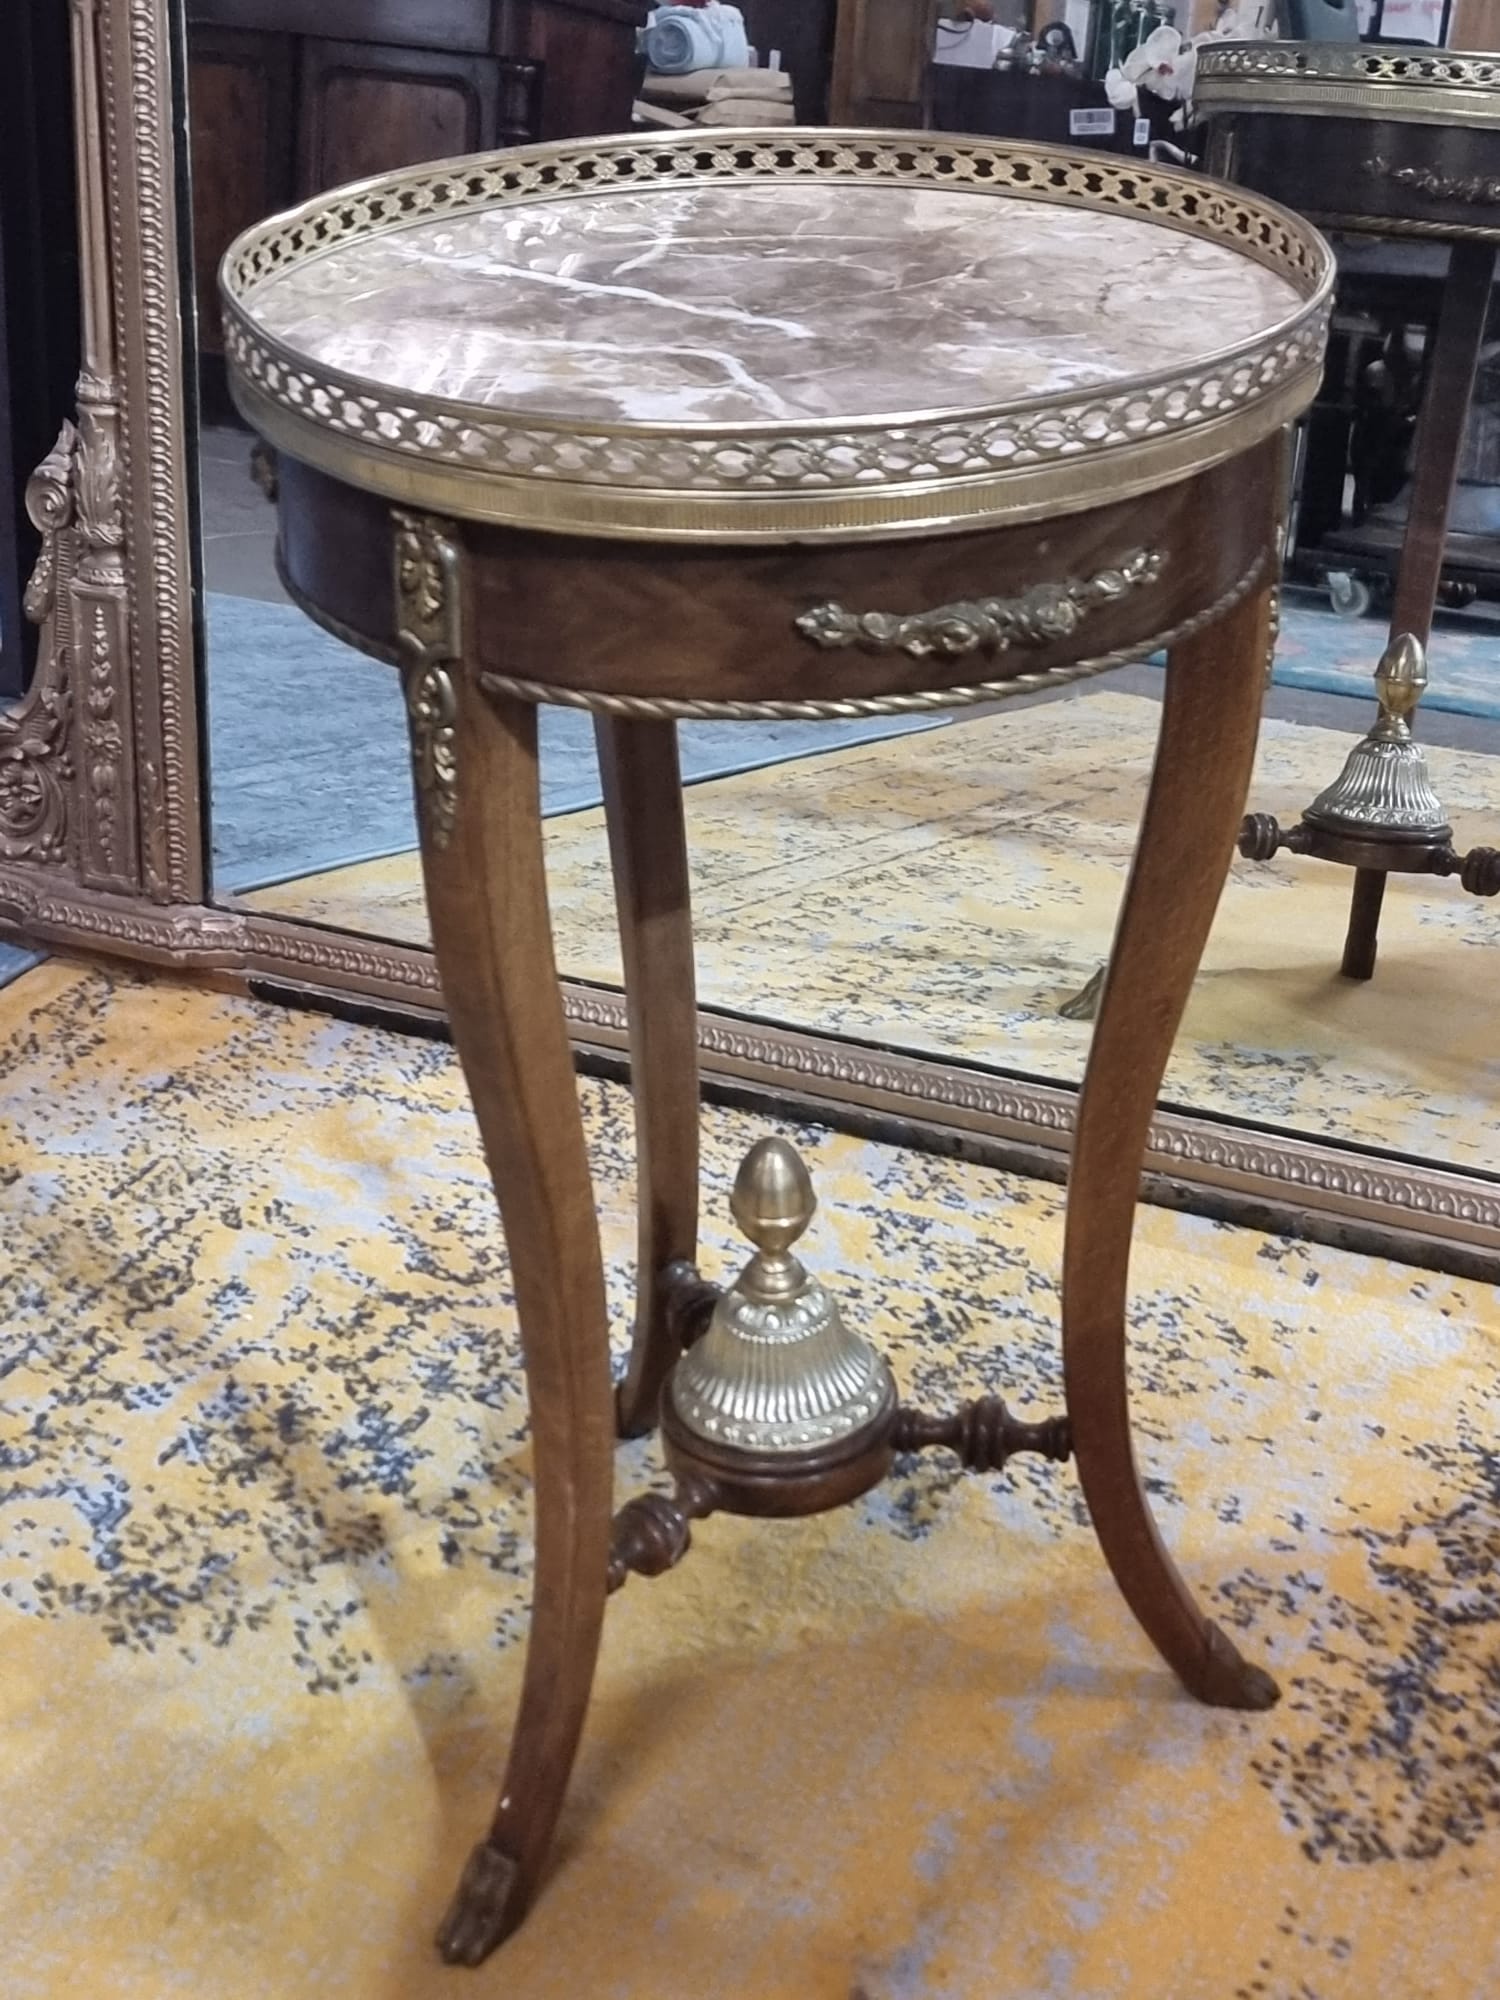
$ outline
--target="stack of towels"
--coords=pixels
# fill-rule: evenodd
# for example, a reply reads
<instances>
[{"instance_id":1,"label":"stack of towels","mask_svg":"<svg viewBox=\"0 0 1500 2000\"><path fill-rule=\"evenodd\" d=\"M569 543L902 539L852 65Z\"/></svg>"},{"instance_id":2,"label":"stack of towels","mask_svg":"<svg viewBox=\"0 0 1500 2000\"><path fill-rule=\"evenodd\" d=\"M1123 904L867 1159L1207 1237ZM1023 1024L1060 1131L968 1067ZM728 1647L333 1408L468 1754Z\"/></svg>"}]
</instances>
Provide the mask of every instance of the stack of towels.
<instances>
[{"instance_id":1,"label":"stack of towels","mask_svg":"<svg viewBox=\"0 0 1500 2000\"><path fill-rule=\"evenodd\" d=\"M699 125L711 127L763 127L795 124L791 78L784 70L756 67L700 69L669 75L648 71L642 86L643 101L636 106L639 122L657 125Z\"/></svg>"}]
</instances>

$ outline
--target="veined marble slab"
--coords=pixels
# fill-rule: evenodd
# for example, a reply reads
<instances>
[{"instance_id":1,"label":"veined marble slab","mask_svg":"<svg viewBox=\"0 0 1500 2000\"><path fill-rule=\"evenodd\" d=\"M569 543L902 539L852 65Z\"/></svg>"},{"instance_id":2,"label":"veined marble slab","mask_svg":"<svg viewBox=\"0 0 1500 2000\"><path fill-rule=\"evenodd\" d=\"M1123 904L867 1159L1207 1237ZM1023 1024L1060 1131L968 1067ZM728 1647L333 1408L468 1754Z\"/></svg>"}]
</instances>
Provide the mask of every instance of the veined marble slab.
<instances>
[{"instance_id":1,"label":"veined marble slab","mask_svg":"<svg viewBox=\"0 0 1500 2000\"><path fill-rule=\"evenodd\" d=\"M1302 304L1292 284L1238 252L1141 219L1009 197L931 189L788 182L615 194L435 219L349 243L260 282L244 303L261 328L306 358L387 389L568 420L710 424L913 415L1001 404L1187 367L1277 324Z\"/></svg>"}]
</instances>

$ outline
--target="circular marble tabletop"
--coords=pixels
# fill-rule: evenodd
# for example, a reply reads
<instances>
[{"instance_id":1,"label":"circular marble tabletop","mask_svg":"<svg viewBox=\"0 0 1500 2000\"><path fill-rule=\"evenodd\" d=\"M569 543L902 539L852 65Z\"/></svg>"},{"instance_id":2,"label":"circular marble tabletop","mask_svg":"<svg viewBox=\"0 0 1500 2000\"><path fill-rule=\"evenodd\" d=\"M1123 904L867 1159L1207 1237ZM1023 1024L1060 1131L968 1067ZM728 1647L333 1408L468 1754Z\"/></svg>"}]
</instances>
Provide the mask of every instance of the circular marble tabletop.
<instances>
[{"instance_id":1,"label":"circular marble tabletop","mask_svg":"<svg viewBox=\"0 0 1500 2000\"><path fill-rule=\"evenodd\" d=\"M915 135L868 144L811 132L795 142L616 140L493 156L368 182L251 230L223 266L232 382L247 417L276 444L359 485L464 514L573 531L742 539L913 530L1082 507L1198 470L1256 442L1309 400L1320 358L1330 274L1328 251L1307 225L1255 198L1125 162Z\"/></svg>"}]
</instances>

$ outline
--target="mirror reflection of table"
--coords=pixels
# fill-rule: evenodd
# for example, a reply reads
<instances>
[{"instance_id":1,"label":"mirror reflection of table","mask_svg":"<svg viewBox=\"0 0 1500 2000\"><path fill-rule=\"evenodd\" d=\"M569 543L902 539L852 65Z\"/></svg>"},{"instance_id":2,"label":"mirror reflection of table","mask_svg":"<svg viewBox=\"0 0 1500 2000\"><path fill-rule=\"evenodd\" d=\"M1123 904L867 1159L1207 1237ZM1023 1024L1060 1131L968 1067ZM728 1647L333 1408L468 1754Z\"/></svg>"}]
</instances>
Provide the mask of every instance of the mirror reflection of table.
<instances>
[{"instance_id":1,"label":"mirror reflection of table","mask_svg":"<svg viewBox=\"0 0 1500 2000\"><path fill-rule=\"evenodd\" d=\"M884 1478L896 1452L940 1447L989 1472L1023 1449L1075 1461L1104 1554L1139 1623L1187 1687L1205 1702L1262 1709L1277 1689L1202 1612L1158 1537L1134 1460L1126 1381L1126 1273L1141 1160L1160 1080L1231 856L1251 764L1274 623L1285 427L1315 392L1328 316L1332 258L1311 228L1262 201L1126 162L924 134L681 134L501 154L369 181L248 231L224 264L226 343L239 407L278 453L281 572L308 613L404 674L433 941L511 1252L533 1424L537 1514L534 1612L521 1709L499 1805L439 1934L447 1957L476 1964L519 1923L539 1886L587 1707L607 1593L681 1560L694 1522L716 1512L798 1516L852 1500ZM1025 1422L992 1397L952 1413L918 1410L793 1251L815 1201L797 1154L778 1138L751 1149L733 1198L752 1256L728 1289L698 1271L697 1021L676 724L686 718L829 717L972 709L1100 673L1166 648L1169 662L1158 753L1077 1117L1063 1274L1064 1414ZM628 1374L613 1388L597 1227L547 907L538 794L537 707L581 708L597 728L629 1004L640 1179L637 1317ZM674 1485L613 1510L611 1440L659 1425Z\"/></svg>"},{"instance_id":2,"label":"mirror reflection of table","mask_svg":"<svg viewBox=\"0 0 1500 2000\"><path fill-rule=\"evenodd\" d=\"M1452 245L1416 434L1413 477L1386 649L1375 671L1379 718L1340 772L1289 830L1263 812L1247 817L1239 848L1249 858L1268 861L1280 848L1354 868L1354 887L1341 969L1352 980L1373 976L1387 875L1395 873L1457 875L1466 891L1486 897L1500 893L1500 850L1480 847L1461 854L1410 725L1428 678L1426 653L1441 581L1449 518L1500 250L1500 56L1334 43L1226 43L1200 52L1194 111L1209 124L1208 169L1306 212L1329 229L1381 236L1412 237Z\"/></svg>"}]
</instances>

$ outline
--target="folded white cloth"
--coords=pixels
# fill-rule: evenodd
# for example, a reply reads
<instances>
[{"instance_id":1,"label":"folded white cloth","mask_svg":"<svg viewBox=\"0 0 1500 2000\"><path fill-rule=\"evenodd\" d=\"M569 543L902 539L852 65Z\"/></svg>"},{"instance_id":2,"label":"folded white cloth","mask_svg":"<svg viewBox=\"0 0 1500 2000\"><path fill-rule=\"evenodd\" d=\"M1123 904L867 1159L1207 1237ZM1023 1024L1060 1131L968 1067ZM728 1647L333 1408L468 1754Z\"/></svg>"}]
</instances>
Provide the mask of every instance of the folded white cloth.
<instances>
[{"instance_id":1,"label":"folded white cloth","mask_svg":"<svg viewBox=\"0 0 1500 2000\"><path fill-rule=\"evenodd\" d=\"M727 97L762 97L789 100L792 94L792 82L789 72L759 68L711 68L670 76L647 73L642 84L642 95L655 102L700 104Z\"/></svg>"},{"instance_id":2,"label":"folded white cloth","mask_svg":"<svg viewBox=\"0 0 1500 2000\"><path fill-rule=\"evenodd\" d=\"M656 129L673 129L693 126L695 121L693 117L665 105L651 103L638 98L632 106L632 122L635 126Z\"/></svg>"},{"instance_id":3,"label":"folded white cloth","mask_svg":"<svg viewBox=\"0 0 1500 2000\"><path fill-rule=\"evenodd\" d=\"M795 109L791 103L768 98L728 98L712 100L697 112L696 122L703 126L717 127L790 126L796 123Z\"/></svg>"},{"instance_id":4,"label":"folded white cloth","mask_svg":"<svg viewBox=\"0 0 1500 2000\"><path fill-rule=\"evenodd\" d=\"M679 74L718 63L727 66L748 64L748 40L739 9L711 0L705 7L670 5L658 7L638 35L637 48L643 53L650 68L663 74Z\"/></svg>"}]
</instances>

